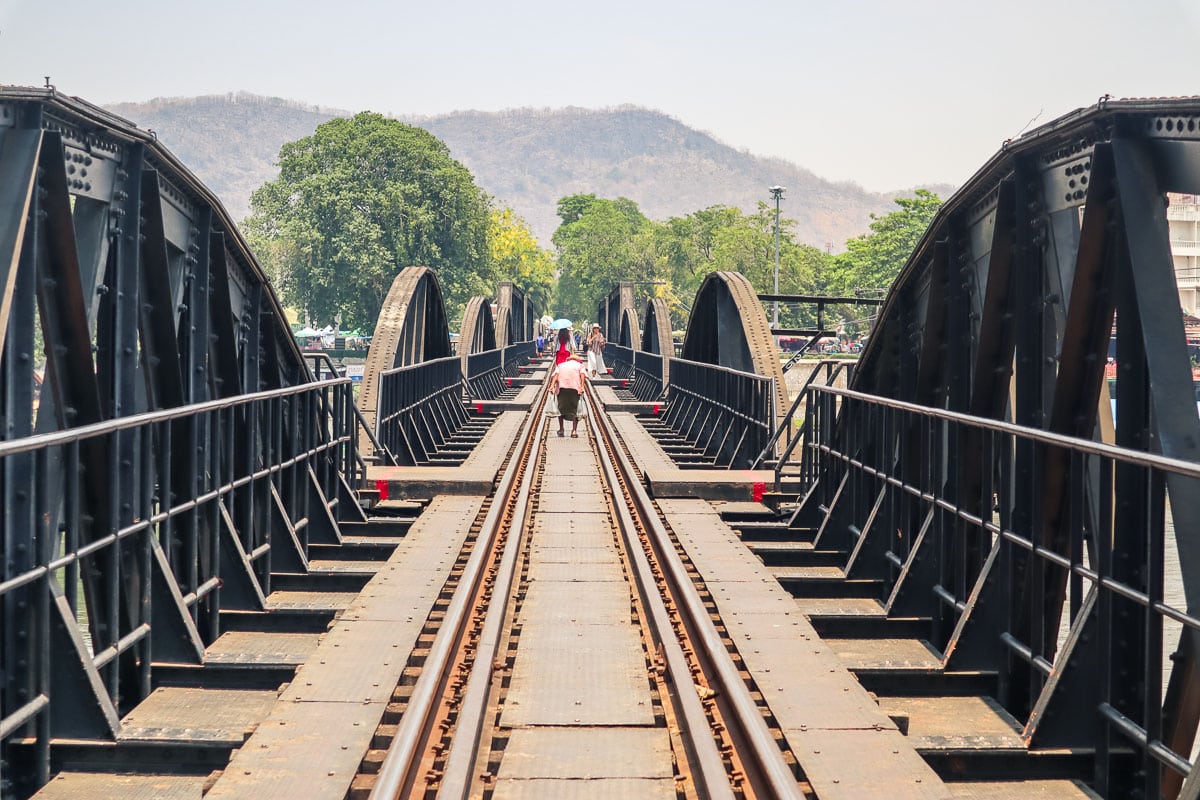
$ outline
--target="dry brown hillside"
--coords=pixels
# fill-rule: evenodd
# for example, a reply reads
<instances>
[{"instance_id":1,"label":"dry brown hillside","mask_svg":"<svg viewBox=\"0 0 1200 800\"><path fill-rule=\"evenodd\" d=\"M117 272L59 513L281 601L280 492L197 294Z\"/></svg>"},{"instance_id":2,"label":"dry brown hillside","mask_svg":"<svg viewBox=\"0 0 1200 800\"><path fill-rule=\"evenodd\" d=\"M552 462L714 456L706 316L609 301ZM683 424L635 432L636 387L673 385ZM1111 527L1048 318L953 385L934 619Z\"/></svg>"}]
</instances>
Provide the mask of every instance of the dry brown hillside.
<instances>
[{"instance_id":1,"label":"dry brown hillside","mask_svg":"<svg viewBox=\"0 0 1200 800\"><path fill-rule=\"evenodd\" d=\"M759 157L734 148L661 112L635 106L601 110L570 108L554 110L519 109L499 112L464 111L442 116L405 119L441 137L490 194L525 218L546 247L557 224L554 205L561 196L581 192L632 198L649 217L660 219L719 204L753 210L772 184L788 187L783 214L795 220L801 240L840 252L846 239L866 231L870 213L887 213L897 193L870 193L854 183L826 181L811 171L782 160ZM350 112L310 107L292 101L240 94L110 104L109 109L151 130L219 195L236 220L246 216L251 192L277 173L273 164L282 143L310 134L323 120ZM952 187L931 186L945 197Z\"/></svg>"}]
</instances>

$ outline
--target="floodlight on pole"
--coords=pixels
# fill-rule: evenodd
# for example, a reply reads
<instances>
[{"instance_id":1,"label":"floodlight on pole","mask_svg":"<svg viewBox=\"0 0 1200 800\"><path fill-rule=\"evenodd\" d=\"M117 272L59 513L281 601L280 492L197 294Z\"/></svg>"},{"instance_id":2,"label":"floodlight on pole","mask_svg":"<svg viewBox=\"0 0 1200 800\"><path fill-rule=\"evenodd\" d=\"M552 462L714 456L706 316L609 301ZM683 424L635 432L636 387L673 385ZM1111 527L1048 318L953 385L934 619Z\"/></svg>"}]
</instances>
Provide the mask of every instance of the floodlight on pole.
<instances>
[{"instance_id":1,"label":"floodlight on pole","mask_svg":"<svg viewBox=\"0 0 1200 800\"><path fill-rule=\"evenodd\" d=\"M774 273L774 294L779 295L780 240L780 201L786 187L778 186L771 186L769 190L775 202L775 226L774 235L775 245L774 254L775 258ZM779 303L777 299L773 301L772 328L778 330L779 322Z\"/></svg>"}]
</instances>

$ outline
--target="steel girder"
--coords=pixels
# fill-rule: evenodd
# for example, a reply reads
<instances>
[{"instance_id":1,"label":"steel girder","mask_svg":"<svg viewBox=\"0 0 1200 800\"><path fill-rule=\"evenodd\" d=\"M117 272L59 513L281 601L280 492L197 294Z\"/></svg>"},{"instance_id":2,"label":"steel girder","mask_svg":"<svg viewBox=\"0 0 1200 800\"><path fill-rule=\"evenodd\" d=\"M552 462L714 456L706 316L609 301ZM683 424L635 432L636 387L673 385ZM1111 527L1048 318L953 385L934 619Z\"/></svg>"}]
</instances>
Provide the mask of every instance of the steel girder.
<instances>
[{"instance_id":1,"label":"steel girder","mask_svg":"<svg viewBox=\"0 0 1200 800\"><path fill-rule=\"evenodd\" d=\"M204 646L219 633L222 608L260 608L274 570L304 571L307 541L339 538L329 499L345 491L348 386L309 388L311 378L264 273L218 201L152 134L87 103L49 90L0 88L0 620L0 746L6 759L14 736L34 744L19 778L34 787L46 780L50 737L112 737L122 712L147 694L155 661L202 662ZM45 378L39 385L34 369L39 335L46 359ZM274 392L271 399L242 400L255 392ZM290 466L265 474L262 468L286 463Z\"/></svg>"},{"instance_id":2,"label":"steel girder","mask_svg":"<svg viewBox=\"0 0 1200 800\"><path fill-rule=\"evenodd\" d=\"M947 669L992 669L1000 675L1000 700L1023 724L1032 745L1096 748L1096 787L1108 796L1176 794L1200 719L1197 615L1200 610L1200 486L1186 468L1166 469L1130 457L1088 456L1086 442L1101 441L1186 462L1200 461L1200 428L1166 219L1166 193L1200 193L1200 99L1108 101L1072 113L1007 144L941 210L893 286L855 376L852 391L931 409L927 416L844 395L835 422L829 403L806 434L839 458L813 454L815 484L807 506L825 505L818 546L847 550L847 576L883 578L888 613L932 618L931 642L941 649ZM1163 612L1130 598L1163 598L1163 548L1176 551L1187 615L1178 643L1164 642ZM1071 438L1080 445L1047 445L1035 437L989 432L986 426L944 416L947 411ZM1106 372L1115 316L1114 429ZM1117 767L1117 752L1132 745L1140 754L1138 770ZM1174 650L1166 695L1159 688L1163 648ZM1164 537L1164 513L1168 503L1175 530ZM1111 584L1095 583L1093 569Z\"/></svg>"}]
</instances>

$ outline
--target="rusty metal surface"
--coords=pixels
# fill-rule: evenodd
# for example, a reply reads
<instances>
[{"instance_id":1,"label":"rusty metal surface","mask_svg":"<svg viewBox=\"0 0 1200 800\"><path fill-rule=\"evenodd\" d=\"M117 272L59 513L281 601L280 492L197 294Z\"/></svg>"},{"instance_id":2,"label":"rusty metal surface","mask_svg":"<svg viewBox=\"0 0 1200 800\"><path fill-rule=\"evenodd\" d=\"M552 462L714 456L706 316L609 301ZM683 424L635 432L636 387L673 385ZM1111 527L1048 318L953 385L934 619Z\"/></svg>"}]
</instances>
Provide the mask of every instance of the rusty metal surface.
<instances>
[{"instance_id":1,"label":"rusty metal surface","mask_svg":"<svg viewBox=\"0 0 1200 800\"><path fill-rule=\"evenodd\" d=\"M634 626L591 625L563 627L548 620L523 619L521 646L514 665L512 680L501 716L501 727L582 725L603 726L648 726L654 724L654 715L644 655Z\"/></svg>"},{"instance_id":2,"label":"rusty metal surface","mask_svg":"<svg viewBox=\"0 0 1200 800\"><path fill-rule=\"evenodd\" d=\"M709 504L695 500L659 501L661 509L714 599L729 636L789 742L807 778L822 798L853 798L883 795L881 787L889 785L888 797L945 797L941 782L827 643L823 642L791 597Z\"/></svg>"},{"instance_id":3,"label":"rusty metal surface","mask_svg":"<svg viewBox=\"0 0 1200 800\"><path fill-rule=\"evenodd\" d=\"M580 542L571 542L565 537L554 537L550 545L540 544L531 548L531 563L576 565L583 564L605 564L615 562L617 555L612 547L596 546L588 546ZM548 580L543 574L542 580Z\"/></svg>"},{"instance_id":4,"label":"rusty metal surface","mask_svg":"<svg viewBox=\"0 0 1200 800\"><path fill-rule=\"evenodd\" d=\"M596 494L574 495L559 493L547 493L538 498L538 512L548 514L603 514L607 512L607 508L603 495Z\"/></svg>"},{"instance_id":5,"label":"rusty metal surface","mask_svg":"<svg viewBox=\"0 0 1200 800\"><path fill-rule=\"evenodd\" d=\"M120 798L124 800L200 800L207 776L156 774L120 775L85 772L64 772L55 776L45 787L34 796L35 800L97 800L101 798Z\"/></svg>"},{"instance_id":6,"label":"rusty metal surface","mask_svg":"<svg viewBox=\"0 0 1200 800\"><path fill-rule=\"evenodd\" d=\"M666 779L607 779L585 780L536 779L499 782L493 795L493 800L611 800L615 798L637 798L641 800L672 800L676 797L674 781Z\"/></svg>"},{"instance_id":7,"label":"rusty metal surface","mask_svg":"<svg viewBox=\"0 0 1200 800\"><path fill-rule=\"evenodd\" d=\"M278 693L274 691L169 687L159 687L122 719L118 741L159 742L201 742L240 745L261 719L265 717L276 701Z\"/></svg>"},{"instance_id":8,"label":"rusty metal surface","mask_svg":"<svg viewBox=\"0 0 1200 800\"><path fill-rule=\"evenodd\" d=\"M414 645L484 499L478 497L437 497L408 531L404 547L397 550L342 614L337 624L321 638L314 655L300 670L258 730L236 754L208 797L305 798L337 800L344 798Z\"/></svg>"},{"instance_id":9,"label":"rusty metal surface","mask_svg":"<svg viewBox=\"0 0 1200 800\"><path fill-rule=\"evenodd\" d=\"M563 474L559 475L547 475L540 486L540 492L543 496L548 493L589 494L599 496L603 493L603 486L598 477L592 474Z\"/></svg>"},{"instance_id":10,"label":"rusty metal surface","mask_svg":"<svg viewBox=\"0 0 1200 800\"><path fill-rule=\"evenodd\" d=\"M630 597L617 592L564 592L561 583L550 581L539 581L530 585L521 608L522 618L543 620L545 624L567 627L577 625L632 625Z\"/></svg>"},{"instance_id":11,"label":"rusty metal surface","mask_svg":"<svg viewBox=\"0 0 1200 800\"><path fill-rule=\"evenodd\" d=\"M628 596L628 587L620 565L614 558L606 561L594 562L553 562L545 561L535 562L530 565L528 576L529 582L537 582L541 581L558 583L579 584L619 584L619 590Z\"/></svg>"},{"instance_id":12,"label":"rusty metal surface","mask_svg":"<svg viewBox=\"0 0 1200 800\"><path fill-rule=\"evenodd\" d=\"M223 634L205 650L205 663L216 664L298 665L303 663L316 649L320 635L311 633L287 633L244 631L230 631Z\"/></svg>"},{"instance_id":13,"label":"rusty metal surface","mask_svg":"<svg viewBox=\"0 0 1200 800\"><path fill-rule=\"evenodd\" d=\"M634 778L672 778L670 741L667 730L660 728L617 727L611 728L572 728L562 729L514 729L510 735L498 776L498 780L561 779Z\"/></svg>"},{"instance_id":14,"label":"rusty metal surface","mask_svg":"<svg viewBox=\"0 0 1200 800\"><path fill-rule=\"evenodd\" d=\"M788 394L776 345L764 310L754 288L746 277L739 272L719 271L710 274L697 292L683 346L682 359L724 366L773 378L775 383L775 406L777 414L788 407Z\"/></svg>"}]
</instances>

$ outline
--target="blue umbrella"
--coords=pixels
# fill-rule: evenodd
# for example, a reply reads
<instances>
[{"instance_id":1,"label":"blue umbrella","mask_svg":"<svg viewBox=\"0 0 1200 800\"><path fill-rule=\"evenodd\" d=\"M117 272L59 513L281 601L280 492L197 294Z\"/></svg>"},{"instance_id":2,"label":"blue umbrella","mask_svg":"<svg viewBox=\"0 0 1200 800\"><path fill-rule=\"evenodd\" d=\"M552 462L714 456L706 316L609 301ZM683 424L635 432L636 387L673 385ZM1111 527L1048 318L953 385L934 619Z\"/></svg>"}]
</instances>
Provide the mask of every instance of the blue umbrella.
<instances>
[{"instance_id":1,"label":"blue umbrella","mask_svg":"<svg viewBox=\"0 0 1200 800\"><path fill-rule=\"evenodd\" d=\"M549 327L552 330L558 330L564 328L569 328L573 325L572 321L564 318L560 318L552 322Z\"/></svg>"}]
</instances>

